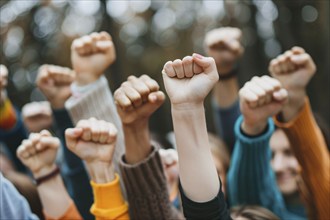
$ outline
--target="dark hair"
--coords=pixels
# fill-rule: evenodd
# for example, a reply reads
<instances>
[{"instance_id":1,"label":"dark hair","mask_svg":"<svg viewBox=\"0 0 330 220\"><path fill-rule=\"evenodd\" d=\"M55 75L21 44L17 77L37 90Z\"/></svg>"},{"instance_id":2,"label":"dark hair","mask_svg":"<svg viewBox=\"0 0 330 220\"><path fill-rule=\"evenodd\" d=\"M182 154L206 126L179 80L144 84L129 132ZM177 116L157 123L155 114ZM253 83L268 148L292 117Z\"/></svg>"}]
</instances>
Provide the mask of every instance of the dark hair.
<instances>
[{"instance_id":1,"label":"dark hair","mask_svg":"<svg viewBox=\"0 0 330 220\"><path fill-rule=\"evenodd\" d=\"M233 207L231 210L231 214L232 218L244 217L250 220L280 220L280 218L278 217L272 212L260 206L252 205L246 205L248 206L243 206Z\"/></svg>"}]
</instances>

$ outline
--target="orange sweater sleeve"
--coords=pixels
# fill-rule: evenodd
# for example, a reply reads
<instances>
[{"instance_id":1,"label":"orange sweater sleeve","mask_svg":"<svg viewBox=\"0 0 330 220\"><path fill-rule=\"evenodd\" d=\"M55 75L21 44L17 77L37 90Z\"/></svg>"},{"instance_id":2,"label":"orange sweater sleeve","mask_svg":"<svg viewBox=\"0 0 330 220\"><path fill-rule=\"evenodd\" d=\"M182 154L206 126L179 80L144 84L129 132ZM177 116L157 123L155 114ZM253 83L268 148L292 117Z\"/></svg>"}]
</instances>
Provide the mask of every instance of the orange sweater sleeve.
<instances>
[{"instance_id":1,"label":"orange sweater sleeve","mask_svg":"<svg viewBox=\"0 0 330 220\"><path fill-rule=\"evenodd\" d=\"M83 219L79 213L75 205L72 200L71 200L69 208L67 210L61 217L57 218L53 218L49 216L45 213L44 214L46 220L77 220L81 220Z\"/></svg>"},{"instance_id":2,"label":"orange sweater sleeve","mask_svg":"<svg viewBox=\"0 0 330 220\"><path fill-rule=\"evenodd\" d=\"M306 99L305 105L296 117L292 120L286 123L282 123L278 119L274 119L276 125L284 130L288 137L295 155L301 166L302 170L301 175L310 197L308 198L309 210L314 219L329 219L330 215L330 170L329 153L323 136L312 114L310 104L308 99Z\"/></svg>"},{"instance_id":3,"label":"orange sweater sleeve","mask_svg":"<svg viewBox=\"0 0 330 220\"><path fill-rule=\"evenodd\" d=\"M96 218L96 220L128 220L130 219L128 211L128 205L125 201L122 194L119 181L119 175L116 174L115 180L109 183L103 184L98 184L92 181L91 180L91 184L93 189L94 199L94 203L91 208L91 212Z\"/></svg>"}]
</instances>

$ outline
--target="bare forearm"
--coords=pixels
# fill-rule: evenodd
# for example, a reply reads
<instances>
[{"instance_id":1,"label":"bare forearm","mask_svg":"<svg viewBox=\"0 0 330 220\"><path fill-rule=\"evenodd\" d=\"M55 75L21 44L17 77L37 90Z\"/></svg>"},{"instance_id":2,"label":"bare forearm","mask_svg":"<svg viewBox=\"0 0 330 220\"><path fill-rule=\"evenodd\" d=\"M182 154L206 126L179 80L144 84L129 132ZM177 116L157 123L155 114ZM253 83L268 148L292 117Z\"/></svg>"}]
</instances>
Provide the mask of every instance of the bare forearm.
<instances>
[{"instance_id":1,"label":"bare forearm","mask_svg":"<svg viewBox=\"0 0 330 220\"><path fill-rule=\"evenodd\" d=\"M172 106L172 113L174 129L178 149L180 165L180 180L187 197L196 202L202 202L209 201L217 195L220 186L218 176L216 170L209 147L205 116L203 104L192 106ZM206 190L201 191L201 187Z\"/></svg>"},{"instance_id":2,"label":"bare forearm","mask_svg":"<svg viewBox=\"0 0 330 220\"><path fill-rule=\"evenodd\" d=\"M238 97L239 86L238 82L237 77L233 77L233 78L226 80L221 81L221 80L216 84L213 90L213 96L218 106L222 108L227 108L231 106L237 101Z\"/></svg>"},{"instance_id":3,"label":"bare forearm","mask_svg":"<svg viewBox=\"0 0 330 220\"><path fill-rule=\"evenodd\" d=\"M151 147L149 130L148 121L145 121L135 125L123 125L124 134L125 138L125 146L126 150L125 155L126 162L130 164L134 164L139 162L146 158L147 158L151 151L152 147Z\"/></svg>"},{"instance_id":4,"label":"bare forearm","mask_svg":"<svg viewBox=\"0 0 330 220\"><path fill-rule=\"evenodd\" d=\"M51 179L44 182L37 187L38 192L45 212L47 215L55 219L56 219L64 215L70 206L70 203L71 199L68 194L65 187L61 177L60 175L57 175Z\"/></svg>"}]
</instances>

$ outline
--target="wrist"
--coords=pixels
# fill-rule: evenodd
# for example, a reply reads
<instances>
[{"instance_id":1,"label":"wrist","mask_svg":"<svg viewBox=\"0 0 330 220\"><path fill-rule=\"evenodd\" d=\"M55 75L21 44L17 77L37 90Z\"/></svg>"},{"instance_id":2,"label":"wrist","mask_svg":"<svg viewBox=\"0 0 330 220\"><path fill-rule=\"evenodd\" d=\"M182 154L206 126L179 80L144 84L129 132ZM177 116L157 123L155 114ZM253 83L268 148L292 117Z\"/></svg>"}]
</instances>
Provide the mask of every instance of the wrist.
<instances>
[{"instance_id":1,"label":"wrist","mask_svg":"<svg viewBox=\"0 0 330 220\"><path fill-rule=\"evenodd\" d=\"M304 106L306 98L307 95L305 90L303 89L301 90L294 90L296 91L291 90L288 91L289 95L289 102L285 105L284 106L281 112L282 119L285 121L289 121L293 118L294 118L296 114L300 111L303 106Z\"/></svg>"},{"instance_id":2,"label":"wrist","mask_svg":"<svg viewBox=\"0 0 330 220\"><path fill-rule=\"evenodd\" d=\"M258 123L254 122L249 123L248 121L244 119L241 125L241 128L247 135L254 136L261 134L266 129L267 125L267 119L263 121L257 122Z\"/></svg>"},{"instance_id":3,"label":"wrist","mask_svg":"<svg viewBox=\"0 0 330 220\"><path fill-rule=\"evenodd\" d=\"M89 172L91 178L93 182L98 183L105 183L112 182L115 178L115 173L113 165L111 162L93 161L94 162L90 162L86 163L87 168Z\"/></svg>"},{"instance_id":4,"label":"wrist","mask_svg":"<svg viewBox=\"0 0 330 220\"><path fill-rule=\"evenodd\" d=\"M52 109L63 109L65 106L65 100L64 102L61 100L53 100L49 99L50 104Z\"/></svg>"},{"instance_id":5,"label":"wrist","mask_svg":"<svg viewBox=\"0 0 330 220\"><path fill-rule=\"evenodd\" d=\"M171 108L172 112L188 112L198 110L204 109L204 105L203 101L199 102L183 103L175 104L171 103Z\"/></svg>"},{"instance_id":6,"label":"wrist","mask_svg":"<svg viewBox=\"0 0 330 220\"><path fill-rule=\"evenodd\" d=\"M142 126L138 126L135 123L134 126L123 125L123 128L125 140L125 159L127 163L131 164L135 164L147 158L152 148L150 140L150 136L148 123L139 124Z\"/></svg>"},{"instance_id":7,"label":"wrist","mask_svg":"<svg viewBox=\"0 0 330 220\"><path fill-rule=\"evenodd\" d=\"M36 179L46 176L49 174L53 171L57 169L57 167L55 163L51 165L48 165L44 166L38 170L34 171L32 171L33 177Z\"/></svg>"},{"instance_id":8,"label":"wrist","mask_svg":"<svg viewBox=\"0 0 330 220\"><path fill-rule=\"evenodd\" d=\"M100 74L90 73L88 73L76 72L76 76L77 76L75 80L75 83L79 86L85 86L94 82L98 80Z\"/></svg>"}]
</instances>

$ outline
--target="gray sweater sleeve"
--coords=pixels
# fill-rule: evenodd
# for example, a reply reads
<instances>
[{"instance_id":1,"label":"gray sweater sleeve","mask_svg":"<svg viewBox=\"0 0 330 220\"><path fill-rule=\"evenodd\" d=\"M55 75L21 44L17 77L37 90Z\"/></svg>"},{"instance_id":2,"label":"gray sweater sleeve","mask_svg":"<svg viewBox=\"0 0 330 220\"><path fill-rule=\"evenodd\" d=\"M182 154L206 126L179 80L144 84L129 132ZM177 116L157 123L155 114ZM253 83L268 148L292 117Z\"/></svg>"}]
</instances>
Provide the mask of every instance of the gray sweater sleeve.
<instances>
[{"instance_id":1,"label":"gray sweater sleeve","mask_svg":"<svg viewBox=\"0 0 330 220\"><path fill-rule=\"evenodd\" d=\"M126 164L123 156L120 164L121 168L122 176L127 192L131 218L134 219L152 220L157 219L173 219L177 220L184 219L183 215L177 211L170 201L166 181L160 157L157 150L154 149L147 158L139 163L134 165Z\"/></svg>"}]
</instances>

